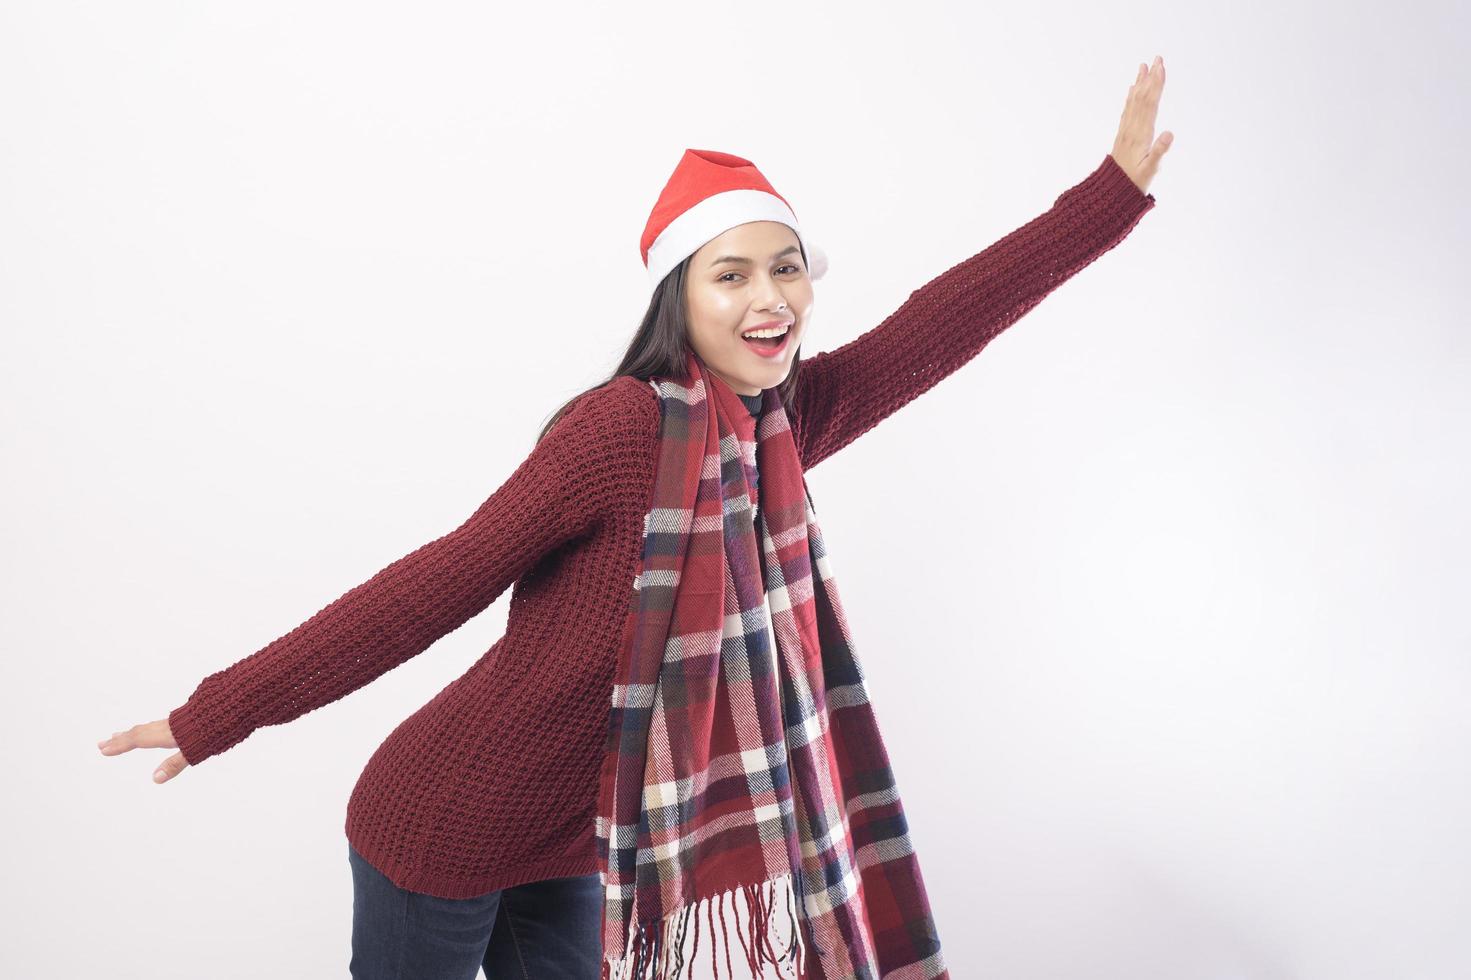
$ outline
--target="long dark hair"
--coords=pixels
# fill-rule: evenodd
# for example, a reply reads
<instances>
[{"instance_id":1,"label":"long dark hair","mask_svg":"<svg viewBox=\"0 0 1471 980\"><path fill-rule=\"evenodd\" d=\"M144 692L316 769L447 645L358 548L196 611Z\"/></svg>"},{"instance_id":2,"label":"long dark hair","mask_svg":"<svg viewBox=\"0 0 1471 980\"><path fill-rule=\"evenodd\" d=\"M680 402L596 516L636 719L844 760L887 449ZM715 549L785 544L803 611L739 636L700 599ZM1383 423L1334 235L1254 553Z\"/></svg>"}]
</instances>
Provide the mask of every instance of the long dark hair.
<instances>
[{"instance_id":1,"label":"long dark hair","mask_svg":"<svg viewBox=\"0 0 1471 980\"><path fill-rule=\"evenodd\" d=\"M681 377L684 373L686 352L689 348L689 324L685 285L692 254L665 276L653 293L647 310L619 365L609 378L575 395L561 406L544 425L537 437L538 443L576 401L622 376L630 375L644 381L654 377ZM801 362L800 346L794 355L790 371L777 390L784 407L789 406L796 392ZM803 267L807 266L804 246L802 251Z\"/></svg>"}]
</instances>

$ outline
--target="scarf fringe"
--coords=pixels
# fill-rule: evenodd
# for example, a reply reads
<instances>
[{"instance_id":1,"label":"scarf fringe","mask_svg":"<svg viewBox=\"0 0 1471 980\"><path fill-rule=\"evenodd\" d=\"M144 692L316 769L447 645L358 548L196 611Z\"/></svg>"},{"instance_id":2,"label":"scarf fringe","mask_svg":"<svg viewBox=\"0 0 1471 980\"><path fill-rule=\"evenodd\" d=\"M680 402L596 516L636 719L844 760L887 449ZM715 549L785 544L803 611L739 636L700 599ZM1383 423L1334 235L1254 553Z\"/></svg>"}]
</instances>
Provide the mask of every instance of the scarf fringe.
<instances>
[{"instance_id":1,"label":"scarf fringe","mask_svg":"<svg viewBox=\"0 0 1471 980\"><path fill-rule=\"evenodd\" d=\"M685 906L662 918L640 923L622 956L603 958L600 980L677 980L687 965L693 970L700 946L700 906L704 906L711 938L709 955L714 980L720 980L714 916L718 905L727 980L736 980L731 954L730 931L725 915L727 898L733 906L737 890L744 894L748 911L745 935L737 934L752 980L763 980L764 964L776 966L778 976L790 980L808 980L807 947L796 905L790 873L765 882L741 886ZM771 919L777 910L777 890L784 885L786 893L785 909L792 942L779 954L772 945ZM684 959L684 945L692 918L694 932L688 965Z\"/></svg>"}]
</instances>

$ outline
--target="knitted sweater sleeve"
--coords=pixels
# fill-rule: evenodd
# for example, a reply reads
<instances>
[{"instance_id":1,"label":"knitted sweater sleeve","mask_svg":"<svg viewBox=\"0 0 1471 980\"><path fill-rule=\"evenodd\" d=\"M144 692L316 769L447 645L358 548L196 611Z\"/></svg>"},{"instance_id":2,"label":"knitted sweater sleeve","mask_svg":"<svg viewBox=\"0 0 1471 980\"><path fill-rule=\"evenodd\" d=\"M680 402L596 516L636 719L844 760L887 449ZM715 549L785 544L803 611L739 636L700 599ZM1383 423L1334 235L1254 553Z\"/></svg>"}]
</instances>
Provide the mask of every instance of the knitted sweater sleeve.
<instances>
[{"instance_id":1,"label":"knitted sweater sleeve","mask_svg":"<svg viewBox=\"0 0 1471 980\"><path fill-rule=\"evenodd\" d=\"M399 558L257 652L203 679L185 703L168 714L169 726L186 760L194 765L237 744L259 727L282 724L347 695L415 656L483 610L545 554L589 531L608 510L609 467L621 465L606 447L621 445L607 430L622 424L629 388L605 386L583 397L567 411L508 478L457 528Z\"/></svg>"},{"instance_id":2,"label":"knitted sweater sleeve","mask_svg":"<svg viewBox=\"0 0 1471 980\"><path fill-rule=\"evenodd\" d=\"M1154 195L1141 192L1110 154L1088 177L1061 194L1049 210L921 286L887 319L849 343L801 362L796 394L789 412L803 467L810 468L848 444L968 362L994 338L1074 274L1119 243L1155 202Z\"/></svg>"}]
</instances>

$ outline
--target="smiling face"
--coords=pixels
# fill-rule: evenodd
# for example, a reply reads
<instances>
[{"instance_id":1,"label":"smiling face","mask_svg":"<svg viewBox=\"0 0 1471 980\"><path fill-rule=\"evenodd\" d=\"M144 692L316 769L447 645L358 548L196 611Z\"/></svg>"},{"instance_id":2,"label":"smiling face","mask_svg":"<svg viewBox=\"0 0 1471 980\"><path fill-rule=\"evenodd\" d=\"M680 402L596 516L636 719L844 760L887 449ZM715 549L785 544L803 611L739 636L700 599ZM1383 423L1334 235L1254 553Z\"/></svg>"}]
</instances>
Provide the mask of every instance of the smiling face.
<instances>
[{"instance_id":1,"label":"smiling face","mask_svg":"<svg viewBox=\"0 0 1471 980\"><path fill-rule=\"evenodd\" d=\"M813 301L813 289L795 232L787 225L772 221L753 221L733 227L695 251L686 273L686 296L689 319L689 341L696 355L739 394L753 395L784 382L806 328ZM766 325L778 332L785 326L785 335L773 341L747 340L742 335Z\"/></svg>"}]
</instances>

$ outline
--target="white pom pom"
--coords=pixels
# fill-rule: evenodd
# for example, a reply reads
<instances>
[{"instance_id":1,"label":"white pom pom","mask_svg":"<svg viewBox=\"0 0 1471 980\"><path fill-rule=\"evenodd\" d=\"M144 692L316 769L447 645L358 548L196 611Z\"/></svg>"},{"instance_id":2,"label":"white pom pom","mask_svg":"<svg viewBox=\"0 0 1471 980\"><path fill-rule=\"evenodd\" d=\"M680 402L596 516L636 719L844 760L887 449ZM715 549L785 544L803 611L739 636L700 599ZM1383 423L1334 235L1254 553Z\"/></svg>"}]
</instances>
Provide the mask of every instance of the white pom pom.
<instances>
[{"instance_id":1,"label":"white pom pom","mask_svg":"<svg viewBox=\"0 0 1471 980\"><path fill-rule=\"evenodd\" d=\"M806 248L809 266L809 278L813 280L822 279L828 268L828 260L825 251L812 241L804 242Z\"/></svg>"}]
</instances>

